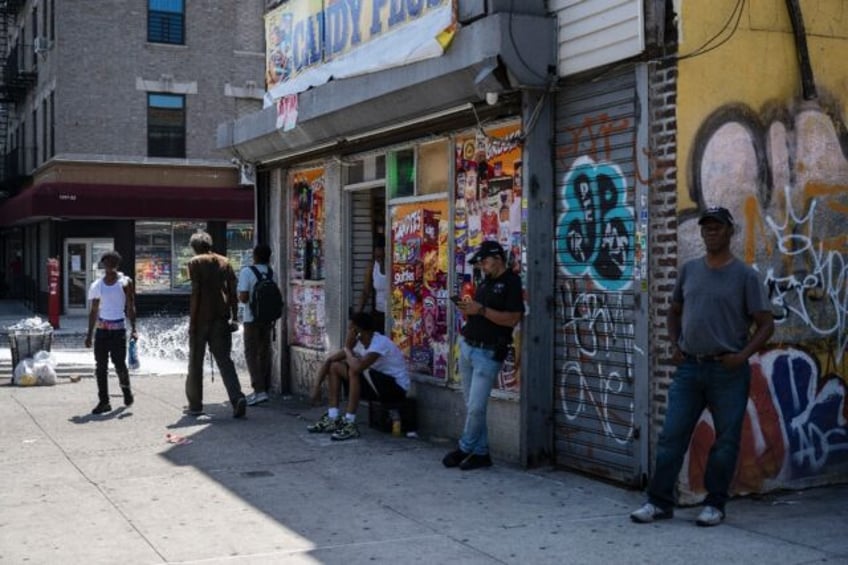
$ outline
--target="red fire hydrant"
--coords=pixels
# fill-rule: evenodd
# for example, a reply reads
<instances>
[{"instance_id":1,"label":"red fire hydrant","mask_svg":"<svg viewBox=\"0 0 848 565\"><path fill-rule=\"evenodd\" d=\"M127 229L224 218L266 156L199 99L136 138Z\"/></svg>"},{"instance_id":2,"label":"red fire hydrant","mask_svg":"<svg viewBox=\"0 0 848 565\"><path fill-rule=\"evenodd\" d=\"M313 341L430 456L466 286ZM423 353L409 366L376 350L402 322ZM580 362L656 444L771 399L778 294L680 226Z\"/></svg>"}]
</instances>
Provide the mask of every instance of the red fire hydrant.
<instances>
[{"instance_id":1,"label":"red fire hydrant","mask_svg":"<svg viewBox=\"0 0 848 565\"><path fill-rule=\"evenodd\" d=\"M48 295L48 315L49 321L54 329L58 329L60 324L60 267L58 258L48 258L47 263Z\"/></svg>"}]
</instances>

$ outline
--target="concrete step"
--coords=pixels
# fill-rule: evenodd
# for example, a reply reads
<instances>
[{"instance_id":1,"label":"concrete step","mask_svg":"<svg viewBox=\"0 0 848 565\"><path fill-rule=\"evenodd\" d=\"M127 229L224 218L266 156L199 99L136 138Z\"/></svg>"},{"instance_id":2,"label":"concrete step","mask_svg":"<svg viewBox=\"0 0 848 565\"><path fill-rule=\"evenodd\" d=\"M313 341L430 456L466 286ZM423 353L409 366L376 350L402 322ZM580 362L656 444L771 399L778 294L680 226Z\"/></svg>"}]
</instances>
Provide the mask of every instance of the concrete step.
<instances>
[{"instance_id":1,"label":"concrete step","mask_svg":"<svg viewBox=\"0 0 848 565\"><path fill-rule=\"evenodd\" d=\"M58 378L85 377L93 377L94 373L94 362L92 358L91 363L83 363L75 362L71 363L63 362L59 362L55 368ZM11 379L13 374L13 369L11 359L0 359L0 377ZM114 371L110 371L110 375L114 375Z\"/></svg>"}]
</instances>

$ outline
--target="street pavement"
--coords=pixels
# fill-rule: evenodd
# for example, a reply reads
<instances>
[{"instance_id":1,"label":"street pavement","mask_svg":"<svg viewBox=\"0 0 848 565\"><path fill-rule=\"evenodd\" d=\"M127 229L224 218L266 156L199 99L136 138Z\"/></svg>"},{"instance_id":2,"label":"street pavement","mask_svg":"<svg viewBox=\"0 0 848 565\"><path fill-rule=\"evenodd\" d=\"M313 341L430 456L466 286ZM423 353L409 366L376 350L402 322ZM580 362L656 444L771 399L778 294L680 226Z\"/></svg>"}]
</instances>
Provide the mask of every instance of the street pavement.
<instances>
[{"instance_id":1,"label":"street pavement","mask_svg":"<svg viewBox=\"0 0 848 565\"><path fill-rule=\"evenodd\" d=\"M469 471L443 468L439 460L453 445L441 438L395 437L367 427L365 410L360 410L360 439L334 443L325 435L307 433L305 427L323 413L293 398L274 397L269 403L248 409L246 420L233 420L221 379L205 379L206 418L184 417L183 373L133 373L134 406L124 408L116 378L109 379L114 411L101 417L88 414L97 400L94 379L85 371L76 383L63 375L53 387L10 387L9 349L0 349L0 470L5 481L0 493L0 564L144 564L177 563L232 564L322 563L351 565L381 563L544 564L673 563L787 564L848 563L848 484L732 500L725 524L711 529L693 525L699 508L679 508L674 519L647 525L631 524L627 515L643 502L643 494L574 473L546 468L528 471L496 461L492 468ZM54 352L59 365L82 352L61 349ZM248 390L247 372L240 371L243 389Z\"/></svg>"}]
</instances>

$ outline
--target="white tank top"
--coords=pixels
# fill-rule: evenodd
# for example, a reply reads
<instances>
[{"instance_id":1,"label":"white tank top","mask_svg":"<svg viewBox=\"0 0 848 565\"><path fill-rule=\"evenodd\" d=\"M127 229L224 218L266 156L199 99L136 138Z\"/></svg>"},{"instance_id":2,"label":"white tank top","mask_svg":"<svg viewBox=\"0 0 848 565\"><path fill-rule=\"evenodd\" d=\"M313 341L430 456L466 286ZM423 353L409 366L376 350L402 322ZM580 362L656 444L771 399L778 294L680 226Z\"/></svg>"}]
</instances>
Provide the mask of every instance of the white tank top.
<instances>
[{"instance_id":1,"label":"white tank top","mask_svg":"<svg viewBox=\"0 0 848 565\"><path fill-rule=\"evenodd\" d=\"M374 261L372 276L372 280L375 296L375 307L376 311L386 313L388 283L387 285L387 277L381 272L381 268L378 261Z\"/></svg>"},{"instance_id":2,"label":"white tank top","mask_svg":"<svg viewBox=\"0 0 848 565\"><path fill-rule=\"evenodd\" d=\"M126 296L124 290L124 288L130 280L126 277L120 274L115 283L109 285L101 278L93 283L89 298L96 298L100 300L99 309L99 318L105 320L115 321L124 319L125 315Z\"/></svg>"}]
</instances>

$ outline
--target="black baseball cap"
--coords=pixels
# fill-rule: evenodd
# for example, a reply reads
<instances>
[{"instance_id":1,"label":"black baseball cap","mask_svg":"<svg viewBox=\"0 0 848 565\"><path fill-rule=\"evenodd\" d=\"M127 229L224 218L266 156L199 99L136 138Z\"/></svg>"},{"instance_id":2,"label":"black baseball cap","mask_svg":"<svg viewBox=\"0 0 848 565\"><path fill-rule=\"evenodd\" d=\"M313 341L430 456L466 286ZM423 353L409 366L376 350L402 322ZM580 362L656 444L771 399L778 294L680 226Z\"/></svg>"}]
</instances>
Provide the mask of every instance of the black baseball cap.
<instances>
[{"instance_id":1,"label":"black baseball cap","mask_svg":"<svg viewBox=\"0 0 848 565\"><path fill-rule=\"evenodd\" d=\"M482 243L475 254L469 259L470 264L474 264L487 257L492 257L496 256L504 260L506 256L504 249L497 241L487 240Z\"/></svg>"},{"instance_id":2,"label":"black baseball cap","mask_svg":"<svg viewBox=\"0 0 848 565\"><path fill-rule=\"evenodd\" d=\"M734 226L734 219L728 209L718 206L706 208L699 218L698 224L701 225L708 219L712 219L729 226Z\"/></svg>"}]
</instances>

